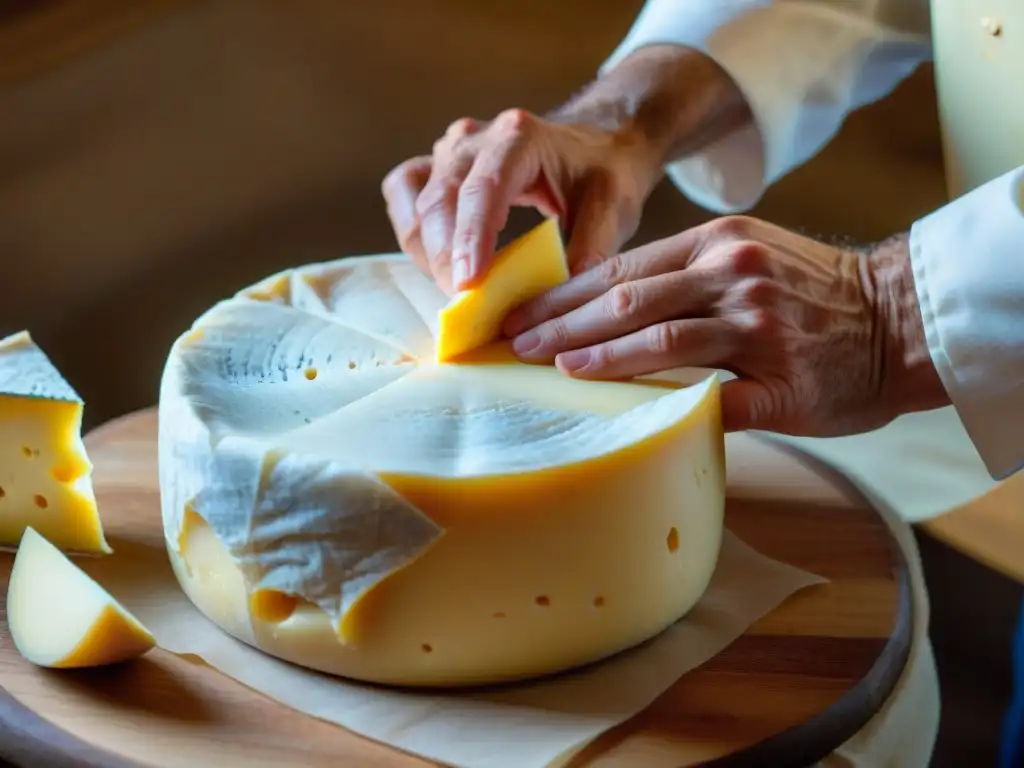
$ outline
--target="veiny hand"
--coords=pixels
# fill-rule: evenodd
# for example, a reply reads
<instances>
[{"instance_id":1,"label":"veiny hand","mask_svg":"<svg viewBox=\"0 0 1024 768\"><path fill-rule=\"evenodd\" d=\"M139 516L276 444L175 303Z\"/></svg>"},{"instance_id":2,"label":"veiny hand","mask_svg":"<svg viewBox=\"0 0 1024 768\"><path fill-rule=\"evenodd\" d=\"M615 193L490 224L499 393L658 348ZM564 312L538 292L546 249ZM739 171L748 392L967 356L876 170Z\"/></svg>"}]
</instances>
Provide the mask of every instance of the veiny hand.
<instances>
[{"instance_id":1,"label":"veiny hand","mask_svg":"<svg viewBox=\"0 0 1024 768\"><path fill-rule=\"evenodd\" d=\"M896 372L924 367L932 408L946 398L924 346L920 315L913 292L905 243L867 255L832 247L749 217L727 217L617 256L510 313L505 325L518 355L527 362L551 361L573 377L600 379L626 378L682 367L711 367L730 371L738 377L722 386L723 421L727 431L757 429L805 436L829 436L866 431L884 425L909 407Z\"/></svg>"},{"instance_id":2,"label":"veiny hand","mask_svg":"<svg viewBox=\"0 0 1024 768\"><path fill-rule=\"evenodd\" d=\"M485 125L468 118L456 121L434 146L432 155L410 159L389 172L381 187L400 247L448 293L470 286L485 273L512 206L532 206L549 216L558 216L571 234L566 253L574 271L614 254L635 231L644 200L658 177L658 160L637 133L546 121L521 110L512 108Z\"/></svg>"}]
</instances>

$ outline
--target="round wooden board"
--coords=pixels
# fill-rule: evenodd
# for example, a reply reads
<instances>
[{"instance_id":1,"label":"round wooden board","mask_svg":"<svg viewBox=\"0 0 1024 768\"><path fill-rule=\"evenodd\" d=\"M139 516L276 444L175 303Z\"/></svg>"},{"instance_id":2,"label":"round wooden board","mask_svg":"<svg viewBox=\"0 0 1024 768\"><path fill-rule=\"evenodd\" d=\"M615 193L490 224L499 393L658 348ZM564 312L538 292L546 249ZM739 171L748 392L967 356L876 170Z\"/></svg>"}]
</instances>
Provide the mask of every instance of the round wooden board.
<instances>
[{"instance_id":1,"label":"round wooden board","mask_svg":"<svg viewBox=\"0 0 1024 768\"><path fill-rule=\"evenodd\" d=\"M914 610L902 554L881 516L840 476L789 449L743 435L728 440L729 496L726 525L759 552L828 578L829 583L798 592L714 659L684 677L645 712L599 739L571 762L572 768L636 768L644 745L670 739L680 766L805 766L823 757L861 729L889 696L908 659ZM26 663L14 649L3 620L0 629L0 756L24 766L190 766L353 765L384 768L414 768L431 764L284 707L200 664L157 650L138 661L114 668L66 672L43 671ZM157 485L155 411L149 410L118 419L89 434L86 442L95 465L94 482L108 537L163 544ZM0 584L5 592L13 556L0 554Z\"/></svg>"}]
</instances>

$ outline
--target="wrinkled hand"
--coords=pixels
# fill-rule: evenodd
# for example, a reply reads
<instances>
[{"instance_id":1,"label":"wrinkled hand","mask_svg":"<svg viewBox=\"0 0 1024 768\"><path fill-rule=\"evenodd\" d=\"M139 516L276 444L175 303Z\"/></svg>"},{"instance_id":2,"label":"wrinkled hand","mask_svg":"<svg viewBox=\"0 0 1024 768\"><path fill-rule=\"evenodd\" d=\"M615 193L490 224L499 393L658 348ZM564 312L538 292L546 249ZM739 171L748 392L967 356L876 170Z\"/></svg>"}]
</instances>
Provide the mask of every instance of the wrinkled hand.
<instances>
[{"instance_id":1,"label":"wrinkled hand","mask_svg":"<svg viewBox=\"0 0 1024 768\"><path fill-rule=\"evenodd\" d=\"M576 277L510 314L505 324L519 358L531 362L554 361L562 371L575 377L599 379L627 378L682 367L712 367L733 372L738 378L722 385L723 418L726 430L758 429L798 435L827 436L871 430L892 420L901 409L891 391L895 384L887 378L888 361L902 354L892 336L912 315L898 313L878 288L871 257L832 247L755 219L731 216L624 253Z\"/></svg>"},{"instance_id":2,"label":"wrinkled hand","mask_svg":"<svg viewBox=\"0 0 1024 768\"><path fill-rule=\"evenodd\" d=\"M635 231L645 197L658 176L657 163L638 136L582 125L550 122L513 108L486 125L467 118L455 122L434 146L432 155L410 159L389 172L381 187L399 246L448 293L471 286L485 274L512 206L533 206L548 216L560 216L563 226L572 232L566 251L572 270L614 254Z\"/></svg>"}]
</instances>

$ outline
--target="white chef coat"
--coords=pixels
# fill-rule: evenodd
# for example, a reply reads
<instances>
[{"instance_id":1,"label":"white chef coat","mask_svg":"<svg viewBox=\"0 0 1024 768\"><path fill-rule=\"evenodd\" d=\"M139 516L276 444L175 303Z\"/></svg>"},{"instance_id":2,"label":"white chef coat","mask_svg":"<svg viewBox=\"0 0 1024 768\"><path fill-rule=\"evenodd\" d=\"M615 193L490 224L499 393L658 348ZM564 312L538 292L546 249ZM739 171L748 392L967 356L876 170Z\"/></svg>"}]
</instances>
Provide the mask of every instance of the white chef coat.
<instances>
[{"instance_id":1,"label":"white chef coat","mask_svg":"<svg viewBox=\"0 0 1024 768\"><path fill-rule=\"evenodd\" d=\"M665 169L678 188L696 203L719 214L741 212L753 206L771 184L815 155L833 136L851 111L884 97L931 54L928 0L648 0L630 31L602 68L606 70L637 49L649 44L679 44L703 51L727 71L747 98L755 122ZM911 226L911 256L930 354L960 418L992 477L1000 479L1024 467L1024 169L1023 165L951 202Z\"/></svg>"}]
</instances>

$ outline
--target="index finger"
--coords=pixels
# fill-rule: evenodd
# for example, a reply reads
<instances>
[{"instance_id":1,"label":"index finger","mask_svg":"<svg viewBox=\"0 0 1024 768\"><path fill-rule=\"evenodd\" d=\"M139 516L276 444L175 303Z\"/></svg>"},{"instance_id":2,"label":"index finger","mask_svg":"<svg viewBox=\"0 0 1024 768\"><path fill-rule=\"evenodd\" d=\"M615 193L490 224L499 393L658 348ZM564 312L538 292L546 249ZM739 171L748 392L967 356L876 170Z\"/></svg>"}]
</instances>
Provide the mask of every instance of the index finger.
<instances>
[{"instance_id":1,"label":"index finger","mask_svg":"<svg viewBox=\"0 0 1024 768\"><path fill-rule=\"evenodd\" d=\"M514 136L505 139L495 146L483 149L477 156L459 191L453 242L452 267L452 282L457 291L467 289L483 277L494 255L499 234L506 224L510 210L516 198L522 194L537 170L530 158L529 146Z\"/></svg>"}]
</instances>

